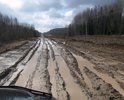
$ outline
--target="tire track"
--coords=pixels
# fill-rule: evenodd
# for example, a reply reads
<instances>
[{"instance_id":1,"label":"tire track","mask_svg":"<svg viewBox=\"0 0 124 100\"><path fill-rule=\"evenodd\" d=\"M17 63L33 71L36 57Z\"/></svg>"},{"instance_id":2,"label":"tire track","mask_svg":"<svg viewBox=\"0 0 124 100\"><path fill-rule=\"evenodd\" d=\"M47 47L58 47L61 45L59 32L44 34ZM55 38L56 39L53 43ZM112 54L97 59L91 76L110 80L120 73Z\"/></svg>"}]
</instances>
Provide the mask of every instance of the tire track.
<instances>
[{"instance_id":1,"label":"tire track","mask_svg":"<svg viewBox=\"0 0 124 100\"><path fill-rule=\"evenodd\" d=\"M33 51L32 49L32 52L31 51L30 55L28 55L26 59L24 59L26 60L22 62L22 65L25 66L24 69L19 78L15 84L15 85L20 86L27 87L31 88L32 86L32 81L31 77L32 79L35 72L37 63L37 62L39 58L41 52L41 48L43 44L43 43L40 39L39 45L38 43L38 47L35 47ZM33 55L32 57L32 53L35 53ZM29 61L30 56L31 58ZM21 67L20 65L19 67Z\"/></svg>"},{"instance_id":2,"label":"tire track","mask_svg":"<svg viewBox=\"0 0 124 100\"><path fill-rule=\"evenodd\" d=\"M42 57L42 52L41 52L38 57L37 62L37 63L33 72L29 77L29 78L25 87L28 88L32 89L32 87L33 83L32 83L36 72L38 68L40 65L40 61Z\"/></svg>"},{"instance_id":3,"label":"tire track","mask_svg":"<svg viewBox=\"0 0 124 100\"><path fill-rule=\"evenodd\" d=\"M84 71L91 81L93 89L94 89L92 97L92 100L124 100L124 97L117 91L109 84L104 81L100 78L94 73L89 70L89 69L85 67L84 70Z\"/></svg>"},{"instance_id":4,"label":"tire track","mask_svg":"<svg viewBox=\"0 0 124 100\"><path fill-rule=\"evenodd\" d=\"M50 57L49 62L48 70L50 74L50 80L52 84L52 88L51 91L55 100L70 100L70 97L67 91L65 84L65 82L62 76L61 76L59 68L61 66L59 66L55 56L56 51L55 53L53 47L54 45L50 42L52 41L47 40L49 48Z\"/></svg>"},{"instance_id":5,"label":"tire track","mask_svg":"<svg viewBox=\"0 0 124 100\"><path fill-rule=\"evenodd\" d=\"M41 57L38 62L39 63L35 73L34 76L33 80L33 84L32 88L38 90L43 91L49 93L51 93L51 86L49 73L47 68L48 66L49 53L46 41L47 40L43 39L43 43L41 53Z\"/></svg>"},{"instance_id":6,"label":"tire track","mask_svg":"<svg viewBox=\"0 0 124 100\"><path fill-rule=\"evenodd\" d=\"M7 81L10 81L8 80L12 77L13 73L17 71L17 67L20 62L23 61L30 52L32 49L33 48L37 45L37 41L36 43L33 43L35 44L31 46L23 55L16 63L9 68L5 70L5 71L1 73L0 78L1 76L0 85L4 85Z\"/></svg>"},{"instance_id":7,"label":"tire track","mask_svg":"<svg viewBox=\"0 0 124 100\"><path fill-rule=\"evenodd\" d=\"M113 88L117 90L120 94L124 96L124 91L122 87L121 89L122 85L121 83L119 83L118 79L123 80L121 79L119 78L121 77L122 78L123 75L119 74L117 74L117 71L113 71L113 68L106 64L102 62L97 60L96 58L91 56L91 55L84 52L80 52L76 50L73 48L69 48L71 47L67 48L77 55L79 55L80 56L81 54L82 60L88 61L88 63L92 63L94 65L91 67L87 66L88 69L93 72L99 77L105 81L106 83L111 84ZM115 74L117 79L115 79L114 75L115 77Z\"/></svg>"},{"instance_id":8,"label":"tire track","mask_svg":"<svg viewBox=\"0 0 124 100\"><path fill-rule=\"evenodd\" d=\"M71 53L66 49L62 49L61 52L63 54L61 54L63 58L67 64L69 68L71 75L73 78L76 84L77 83L81 89L83 94L84 94L84 92L87 97L87 99L90 99L91 98L91 94L89 90L87 89L86 84L84 80L83 76L78 66L78 65L77 61Z\"/></svg>"},{"instance_id":9,"label":"tire track","mask_svg":"<svg viewBox=\"0 0 124 100\"><path fill-rule=\"evenodd\" d=\"M79 65L79 69L80 67L82 74L83 72L83 76L85 80L87 87L88 87L90 88L86 88L90 91L91 95L91 98L89 99L94 100L102 100L100 99L105 100L103 99L107 100L111 100L109 99L116 100L123 100L123 96L117 91L109 84L104 81L104 80L99 77L94 73L93 73L91 68L94 66L93 64L89 62L85 59L81 59L83 58L80 56L76 56L78 55L73 54L76 59L77 59ZM117 95L117 96L115 95L116 93ZM88 78L88 82L87 80ZM90 86L89 84L90 82Z\"/></svg>"},{"instance_id":10,"label":"tire track","mask_svg":"<svg viewBox=\"0 0 124 100\"><path fill-rule=\"evenodd\" d=\"M87 96L89 100L101 100L100 98L101 94L103 96L104 94L106 95L106 99L107 100L123 100L123 92L122 88L121 88L122 86L123 87L121 82L120 81L121 86L120 88L119 86L119 84L113 79L109 76L105 74L101 73L95 69L96 66L97 65L92 62L96 61L97 63L97 59L94 59L96 58L89 55L90 54L80 53L76 50L67 46L67 48L64 44L60 43L59 44L60 46L66 48L65 51L67 52L64 56L63 52L62 54L65 61L68 60L67 64L69 61L69 55L68 57L69 53L68 52L72 52L71 51L75 53L77 55L81 55L82 57L82 61L84 61L84 64L82 64L82 69L81 67L79 67L81 70L82 75L83 75L85 86L83 90L85 91L85 93ZM100 91L99 88L99 86L96 90L93 86L97 85L95 83L95 82L93 83L92 79L85 73L87 72L82 71L86 68L83 68L86 64L86 67L89 71L95 74L96 74L97 78L100 78L100 81L102 81L102 85L105 86L105 91L103 91L104 89L103 87ZM109 90L112 91L116 91L116 93L115 94L113 93L109 94ZM92 66L87 66L86 63L89 63L90 62ZM79 65L79 58L78 60L76 56L74 56L78 62ZM115 95L116 94L120 96L119 97L117 96L113 97L115 96L111 96L111 95ZM73 56L71 57L70 58L70 59L74 57ZM90 84L86 84L89 82L90 82ZM70 62L71 64L71 59ZM74 74L73 76L75 77ZM77 77L76 79L78 79ZM99 82L98 80L97 82ZM108 91L107 89L108 87ZM99 93L98 91L99 89ZM104 98L105 99L104 97L101 98ZM67 49L69 50L66 50ZM68 65L69 67L69 64ZM95 99L92 99L93 98Z\"/></svg>"},{"instance_id":11,"label":"tire track","mask_svg":"<svg viewBox=\"0 0 124 100\"><path fill-rule=\"evenodd\" d=\"M36 51L39 46L40 42L41 41L38 41L34 48L31 50L30 51L24 59L20 62L19 61L19 65L18 63L15 70L11 75L10 77L9 75L8 81L7 79L6 83L2 84L6 86L7 84L7 86L10 85L14 85L15 82L16 84L16 82L19 77L21 73L24 69L25 66L24 66L28 61L28 60L30 57L32 53L32 52ZM26 62L25 64L23 63ZM14 80L14 84L13 82ZM18 77L18 78L17 79L17 77ZM4 82L5 82L5 81L4 80Z\"/></svg>"},{"instance_id":12,"label":"tire track","mask_svg":"<svg viewBox=\"0 0 124 100\"><path fill-rule=\"evenodd\" d=\"M24 60L23 65L27 65L25 64L28 63L34 55L38 49L41 44L41 40L39 40L36 46L33 48L32 52L30 52L29 57L28 55L26 60Z\"/></svg>"},{"instance_id":13,"label":"tire track","mask_svg":"<svg viewBox=\"0 0 124 100\"><path fill-rule=\"evenodd\" d=\"M66 90L65 82L62 77L59 71L59 67L57 61L56 63L56 67L55 71L56 77L55 75L57 89L57 96L58 94L57 100L70 100L70 97L67 91Z\"/></svg>"},{"instance_id":14,"label":"tire track","mask_svg":"<svg viewBox=\"0 0 124 100\"><path fill-rule=\"evenodd\" d=\"M14 86L20 75L23 70L21 70L12 81L9 85L10 86Z\"/></svg>"},{"instance_id":15,"label":"tire track","mask_svg":"<svg viewBox=\"0 0 124 100\"><path fill-rule=\"evenodd\" d=\"M50 49L51 54L50 52L50 54L54 62L55 59L55 56L53 48L51 43L48 39L47 42Z\"/></svg>"},{"instance_id":16,"label":"tire track","mask_svg":"<svg viewBox=\"0 0 124 100\"><path fill-rule=\"evenodd\" d=\"M56 43L56 45L52 44L52 41L49 41L52 46L53 49L55 54L55 58L56 58L53 65L54 67L56 62L58 67L56 68L59 68L58 72L58 75L57 74L53 73L53 70L57 70L55 68L53 69L54 68L49 68L51 75L54 74L56 75L52 76L53 85L54 85L54 91L56 90L55 89L57 89L62 91L62 89L65 91L64 94L65 94L67 98L66 99L73 100L82 100L82 98L85 100L87 100L87 98L82 92L80 88L77 84L77 83L74 82L73 78L70 73L70 71L66 64L64 60L61 56L60 50L61 46L60 48ZM60 89L59 89L60 87L58 87L57 83L58 85L58 83L61 83L61 86L62 86L61 80L60 82L59 81L54 79L53 77L56 77L57 76L59 75L60 78L61 76L60 80L62 77L63 82L64 81L63 87L64 88ZM65 99L61 99L64 97L60 97L59 96L62 96L62 93L60 91L56 91L58 92L53 92L56 97L56 98L60 98L56 100L65 100ZM55 81L57 82L56 86L55 85ZM50 64L52 63L50 59ZM77 90L77 92L73 91L76 90ZM56 95L57 93L58 95L57 97ZM51 71L52 70L52 73Z\"/></svg>"}]
</instances>

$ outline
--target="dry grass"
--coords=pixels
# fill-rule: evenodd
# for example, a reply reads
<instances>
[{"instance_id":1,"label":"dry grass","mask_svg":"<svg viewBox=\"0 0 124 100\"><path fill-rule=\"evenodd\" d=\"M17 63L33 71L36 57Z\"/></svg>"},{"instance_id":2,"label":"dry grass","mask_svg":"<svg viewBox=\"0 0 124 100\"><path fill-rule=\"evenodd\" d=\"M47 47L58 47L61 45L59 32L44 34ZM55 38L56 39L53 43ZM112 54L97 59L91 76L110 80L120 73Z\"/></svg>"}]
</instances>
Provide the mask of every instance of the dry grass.
<instances>
[{"instance_id":1,"label":"dry grass","mask_svg":"<svg viewBox=\"0 0 124 100\"><path fill-rule=\"evenodd\" d=\"M99 35L101 36L89 36L85 37L87 36L82 36L72 37L71 39L75 40L76 41L82 41L89 42L97 44L101 44L106 45L106 44L113 45L124 45L124 36L114 36L116 35L111 36L107 36L103 35L105 36Z\"/></svg>"}]
</instances>

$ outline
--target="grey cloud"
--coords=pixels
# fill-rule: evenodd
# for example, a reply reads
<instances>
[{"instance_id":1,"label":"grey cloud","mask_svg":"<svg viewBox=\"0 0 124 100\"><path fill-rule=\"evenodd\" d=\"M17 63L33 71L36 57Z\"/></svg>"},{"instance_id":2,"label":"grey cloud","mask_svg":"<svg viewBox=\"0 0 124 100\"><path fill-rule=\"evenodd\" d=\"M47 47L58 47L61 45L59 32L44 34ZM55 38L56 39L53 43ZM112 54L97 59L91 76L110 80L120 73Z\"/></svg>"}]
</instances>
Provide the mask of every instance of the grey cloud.
<instances>
[{"instance_id":1,"label":"grey cloud","mask_svg":"<svg viewBox=\"0 0 124 100\"><path fill-rule=\"evenodd\" d=\"M60 13L62 12L55 9L50 9L47 13L48 16L52 18L63 18L64 16Z\"/></svg>"},{"instance_id":2,"label":"grey cloud","mask_svg":"<svg viewBox=\"0 0 124 100\"><path fill-rule=\"evenodd\" d=\"M116 1L117 0L72 0L74 1L70 0L65 0L63 1L67 4L67 8L68 7L74 8L77 7L81 5L103 5L112 3Z\"/></svg>"},{"instance_id":3,"label":"grey cloud","mask_svg":"<svg viewBox=\"0 0 124 100\"><path fill-rule=\"evenodd\" d=\"M27 1L23 0L24 3L22 4L24 4L21 10L21 11L26 12L30 12L28 13L33 12L35 12L48 11L53 8L57 10L68 9L75 9L81 7L79 6L92 5L100 5L109 4L117 0L46 0L48 1L42 0L33 0ZM53 16L56 17L58 16Z\"/></svg>"},{"instance_id":4,"label":"grey cloud","mask_svg":"<svg viewBox=\"0 0 124 100\"><path fill-rule=\"evenodd\" d=\"M62 7L62 5L60 1L58 0L50 0L44 1L46 0L43 1L37 0L37 3L36 0L31 0L33 1L25 1L23 6L21 10L25 12L34 12L47 11L52 8L58 9Z\"/></svg>"}]
</instances>

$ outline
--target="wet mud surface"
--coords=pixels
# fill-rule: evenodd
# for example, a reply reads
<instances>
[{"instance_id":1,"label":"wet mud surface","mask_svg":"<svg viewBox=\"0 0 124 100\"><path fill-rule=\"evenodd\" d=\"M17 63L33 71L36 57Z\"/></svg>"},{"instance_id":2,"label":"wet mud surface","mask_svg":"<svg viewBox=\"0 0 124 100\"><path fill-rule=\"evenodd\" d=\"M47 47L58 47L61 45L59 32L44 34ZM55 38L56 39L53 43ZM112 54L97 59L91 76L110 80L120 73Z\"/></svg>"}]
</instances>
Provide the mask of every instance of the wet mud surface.
<instances>
[{"instance_id":1,"label":"wet mud surface","mask_svg":"<svg viewBox=\"0 0 124 100\"><path fill-rule=\"evenodd\" d=\"M124 100L124 80L123 63L121 62L117 62L109 61L105 64L104 57L93 56L93 55L84 51L80 51L72 47L68 44L66 44L61 41L51 40L43 37L39 40L30 42L30 43L24 45L17 49L3 53L0 56L0 85L8 86L11 85L21 86L40 91L50 93L53 95L53 99L56 100ZM121 67L116 67L119 66Z\"/></svg>"}]
</instances>

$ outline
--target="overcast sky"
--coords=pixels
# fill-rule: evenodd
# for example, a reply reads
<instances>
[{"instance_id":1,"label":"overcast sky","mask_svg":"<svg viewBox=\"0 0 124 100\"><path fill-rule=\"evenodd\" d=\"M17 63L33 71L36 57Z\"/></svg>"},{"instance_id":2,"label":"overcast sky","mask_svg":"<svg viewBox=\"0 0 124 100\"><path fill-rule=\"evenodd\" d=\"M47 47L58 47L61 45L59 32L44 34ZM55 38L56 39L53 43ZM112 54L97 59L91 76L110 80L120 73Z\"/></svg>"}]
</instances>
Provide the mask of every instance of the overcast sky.
<instances>
[{"instance_id":1,"label":"overcast sky","mask_svg":"<svg viewBox=\"0 0 124 100\"><path fill-rule=\"evenodd\" d=\"M23 22L27 23L32 24L34 25L36 29L42 32L44 32L54 28L57 28L64 27L70 23L75 15L75 14L88 8L91 8L95 6L95 5L99 5L108 4L115 1L116 0L0 0L0 12L6 14L10 16L17 17L19 21L19 22Z\"/></svg>"}]
</instances>

